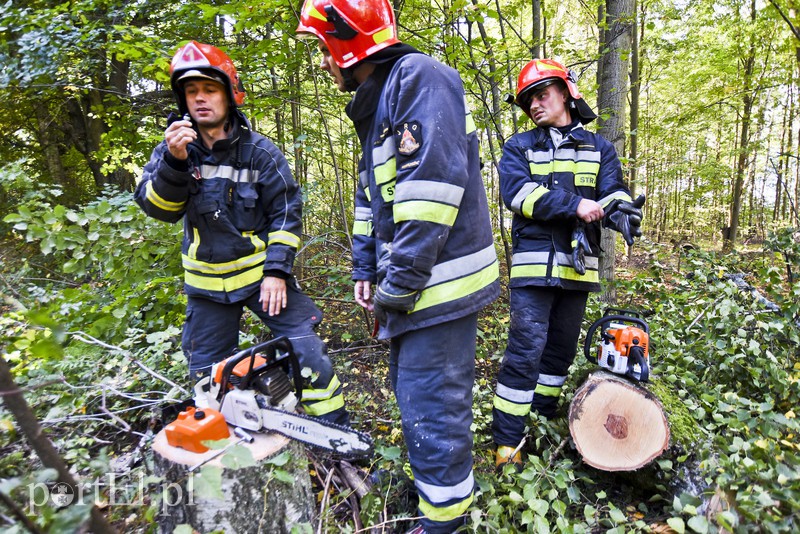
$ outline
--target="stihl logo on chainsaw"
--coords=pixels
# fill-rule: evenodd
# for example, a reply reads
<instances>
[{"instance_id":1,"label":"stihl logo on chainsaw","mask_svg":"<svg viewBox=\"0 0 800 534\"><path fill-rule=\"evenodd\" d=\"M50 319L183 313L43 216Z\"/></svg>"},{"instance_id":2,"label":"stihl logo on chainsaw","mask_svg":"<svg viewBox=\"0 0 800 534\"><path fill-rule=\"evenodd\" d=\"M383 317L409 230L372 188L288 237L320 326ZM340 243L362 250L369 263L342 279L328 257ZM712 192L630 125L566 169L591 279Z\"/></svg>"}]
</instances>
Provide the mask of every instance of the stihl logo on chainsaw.
<instances>
[{"instance_id":1,"label":"stihl logo on chainsaw","mask_svg":"<svg viewBox=\"0 0 800 534\"><path fill-rule=\"evenodd\" d=\"M587 333L584 349L584 354L588 360L616 374L624 375L639 381L645 382L649 381L650 364L649 357L649 328L647 324L640 316L639 312L614 308L609 308L605 311L604 316L591 325ZM592 345L595 332L600 329L601 342L596 351L596 355L592 355Z\"/></svg>"},{"instance_id":2,"label":"stihl logo on chainsaw","mask_svg":"<svg viewBox=\"0 0 800 534\"><path fill-rule=\"evenodd\" d=\"M301 434L307 435L308 433L305 427L300 425L296 425L289 421L284 421L282 425L283 428L291 432Z\"/></svg>"},{"instance_id":3,"label":"stihl logo on chainsaw","mask_svg":"<svg viewBox=\"0 0 800 534\"><path fill-rule=\"evenodd\" d=\"M349 458L371 457L373 449L372 439L365 433L297 412L299 394L303 389L300 365L288 338L280 337L240 352L213 366L210 376L205 377L195 385L194 403L198 410L207 409L220 412L226 423L246 430L257 431L273 431L311 446Z\"/></svg>"}]
</instances>

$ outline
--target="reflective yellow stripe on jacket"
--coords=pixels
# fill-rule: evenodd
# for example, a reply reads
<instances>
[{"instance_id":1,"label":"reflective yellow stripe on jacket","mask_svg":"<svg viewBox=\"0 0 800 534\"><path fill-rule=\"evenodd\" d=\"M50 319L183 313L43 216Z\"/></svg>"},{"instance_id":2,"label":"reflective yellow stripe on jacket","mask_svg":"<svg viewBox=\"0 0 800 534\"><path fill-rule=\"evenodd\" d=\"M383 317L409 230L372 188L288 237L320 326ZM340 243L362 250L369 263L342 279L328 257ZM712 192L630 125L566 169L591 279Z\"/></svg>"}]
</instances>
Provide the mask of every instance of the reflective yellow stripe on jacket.
<instances>
[{"instance_id":1,"label":"reflective yellow stripe on jacket","mask_svg":"<svg viewBox=\"0 0 800 534\"><path fill-rule=\"evenodd\" d=\"M493 244L483 250L433 266L432 274L412 313L433 306L465 297L493 283L499 276L499 266Z\"/></svg>"}]
</instances>

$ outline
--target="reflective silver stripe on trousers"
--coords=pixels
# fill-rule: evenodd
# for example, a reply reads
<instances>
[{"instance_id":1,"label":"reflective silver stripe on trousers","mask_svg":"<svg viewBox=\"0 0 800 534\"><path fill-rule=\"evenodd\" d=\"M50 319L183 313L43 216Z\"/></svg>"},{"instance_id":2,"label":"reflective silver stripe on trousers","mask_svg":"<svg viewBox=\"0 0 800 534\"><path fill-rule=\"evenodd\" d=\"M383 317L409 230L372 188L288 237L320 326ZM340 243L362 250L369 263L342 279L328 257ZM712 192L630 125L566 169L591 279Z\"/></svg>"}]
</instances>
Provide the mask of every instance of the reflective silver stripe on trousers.
<instances>
[{"instance_id":1,"label":"reflective silver stripe on trousers","mask_svg":"<svg viewBox=\"0 0 800 534\"><path fill-rule=\"evenodd\" d=\"M559 387L563 386L567 378L567 376L552 375L540 374L536 382L543 385Z\"/></svg>"},{"instance_id":2,"label":"reflective silver stripe on trousers","mask_svg":"<svg viewBox=\"0 0 800 534\"><path fill-rule=\"evenodd\" d=\"M428 484L415 478L415 484L428 498L430 504L443 503L455 499L463 499L469 496L472 492L474 488L474 478L471 470L468 476L463 482L453 486L439 486Z\"/></svg>"},{"instance_id":3,"label":"reflective silver stripe on trousers","mask_svg":"<svg viewBox=\"0 0 800 534\"><path fill-rule=\"evenodd\" d=\"M521 390L513 389L502 384L498 383L496 389L496 394L504 399L520 404L533 402L534 390Z\"/></svg>"}]
</instances>

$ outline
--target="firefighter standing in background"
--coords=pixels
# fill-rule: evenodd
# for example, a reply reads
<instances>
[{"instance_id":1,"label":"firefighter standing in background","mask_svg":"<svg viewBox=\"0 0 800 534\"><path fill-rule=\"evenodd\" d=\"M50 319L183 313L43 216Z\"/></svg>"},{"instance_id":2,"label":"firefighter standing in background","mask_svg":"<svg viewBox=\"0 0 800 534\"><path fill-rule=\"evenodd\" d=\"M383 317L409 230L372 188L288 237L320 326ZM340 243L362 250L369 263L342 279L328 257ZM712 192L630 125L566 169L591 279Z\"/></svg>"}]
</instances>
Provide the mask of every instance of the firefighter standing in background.
<instances>
[{"instance_id":1,"label":"firefighter standing in background","mask_svg":"<svg viewBox=\"0 0 800 534\"><path fill-rule=\"evenodd\" d=\"M301 192L282 153L268 139L250 130L249 122L239 108L246 96L230 57L216 47L191 41L177 51L170 66L171 84L182 117L171 117L164 140L155 148L135 192L135 200L149 216L168 222L184 221L182 256L188 301L182 343L192 379L199 379L208 373L212 365L233 354L238 348L239 326L244 307L251 309L278 336L288 336L302 366L312 369L315 378L302 393L301 401L306 413L345 425L350 425L339 381L334 373L324 342L313 332L322 319L321 311L298 287L291 270L300 241L301 221Z\"/></svg>"},{"instance_id":2,"label":"firefighter standing in background","mask_svg":"<svg viewBox=\"0 0 800 534\"><path fill-rule=\"evenodd\" d=\"M535 123L536 128L513 136L506 142L499 167L501 194L504 202L513 213L512 234L513 256L510 274L510 324L507 348L499 372L494 401L492 430L497 447L496 464L521 463L520 454L514 452L524 435L527 418L531 409L547 417L554 417L561 390L575 356L578 338L589 291L599 291L598 256L600 249L600 224L621 232L628 245L640 234L641 210L631 202L630 192L623 181L622 168L613 145L599 135L585 130L582 126L597 118L578 91L574 75L558 62L547 59L534 59L520 73L515 101Z\"/></svg>"},{"instance_id":3,"label":"firefighter standing in background","mask_svg":"<svg viewBox=\"0 0 800 534\"><path fill-rule=\"evenodd\" d=\"M452 532L464 523L464 513L473 499L472 444L472 395L478 312L499 295L498 266L485 192L480 171L478 141L459 73L397 40L394 16L389 0L305 0L297 32L316 36L322 55L321 68L332 76L339 90L356 92L346 109L356 128L362 147L353 231L355 299L361 306L374 311L380 322L380 338L390 338L390 377L402 416L402 426L423 519L411 532Z\"/></svg>"}]
</instances>

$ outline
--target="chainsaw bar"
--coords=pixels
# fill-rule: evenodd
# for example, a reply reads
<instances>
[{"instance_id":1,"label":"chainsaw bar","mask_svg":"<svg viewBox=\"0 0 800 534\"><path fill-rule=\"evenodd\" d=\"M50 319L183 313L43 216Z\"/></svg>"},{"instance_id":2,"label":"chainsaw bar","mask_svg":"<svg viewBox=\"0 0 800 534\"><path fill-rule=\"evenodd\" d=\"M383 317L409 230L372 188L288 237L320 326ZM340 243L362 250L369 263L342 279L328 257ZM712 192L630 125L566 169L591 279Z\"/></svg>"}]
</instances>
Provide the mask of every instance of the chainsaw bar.
<instances>
[{"instance_id":1,"label":"chainsaw bar","mask_svg":"<svg viewBox=\"0 0 800 534\"><path fill-rule=\"evenodd\" d=\"M263 429L275 432L286 437L300 442L311 447L329 452L346 459L360 459L372 457L373 451L373 440L368 434L343 426L300 413L293 413L278 409L268 407L261 410L270 414L263 418Z\"/></svg>"}]
</instances>

